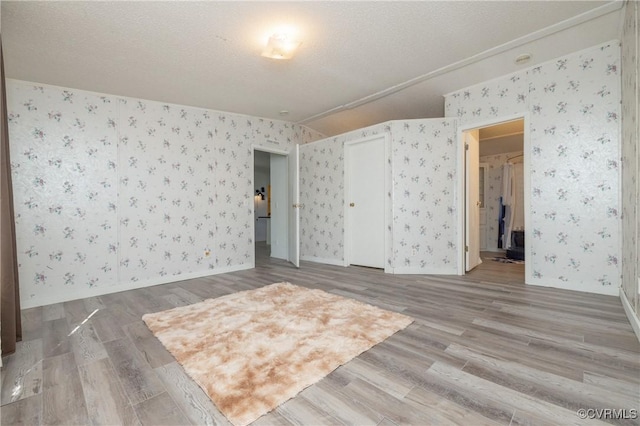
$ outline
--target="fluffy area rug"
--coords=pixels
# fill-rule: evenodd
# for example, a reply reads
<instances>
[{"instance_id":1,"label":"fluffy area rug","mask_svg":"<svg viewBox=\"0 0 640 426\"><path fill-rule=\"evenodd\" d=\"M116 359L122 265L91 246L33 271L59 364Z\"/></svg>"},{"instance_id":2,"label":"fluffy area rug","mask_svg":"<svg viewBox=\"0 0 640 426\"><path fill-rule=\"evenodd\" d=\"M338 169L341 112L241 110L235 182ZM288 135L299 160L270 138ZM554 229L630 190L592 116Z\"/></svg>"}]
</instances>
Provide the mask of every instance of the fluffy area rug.
<instances>
[{"instance_id":1,"label":"fluffy area rug","mask_svg":"<svg viewBox=\"0 0 640 426\"><path fill-rule=\"evenodd\" d=\"M333 370L412 323L412 318L319 290L308 289L283 282L161 312L144 315L142 319L154 334L183 367L186 372L209 396L222 413L236 426L249 424L321 379Z\"/></svg>"}]
</instances>

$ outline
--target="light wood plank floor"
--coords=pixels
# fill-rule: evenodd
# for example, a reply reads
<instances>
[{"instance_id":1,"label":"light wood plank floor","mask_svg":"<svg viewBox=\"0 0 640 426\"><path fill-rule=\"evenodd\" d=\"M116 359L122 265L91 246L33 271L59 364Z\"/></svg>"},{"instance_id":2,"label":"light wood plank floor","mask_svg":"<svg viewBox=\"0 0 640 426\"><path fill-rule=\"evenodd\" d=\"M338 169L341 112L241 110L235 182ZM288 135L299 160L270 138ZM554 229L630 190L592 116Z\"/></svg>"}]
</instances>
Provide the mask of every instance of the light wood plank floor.
<instances>
[{"instance_id":1,"label":"light wood plank floor","mask_svg":"<svg viewBox=\"0 0 640 426\"><path fill-rule=\"evenodd\" d=\"M640 383L640 348L618 298L527 286L522 281L524 266L487 261L466 276L386 275L379 270L355 267L346 268L303 262L299 271L283 261L270 259L260 248L255 269L68 302L23 311L24 337L16 354L4 358L1 393L1 421L2 425L27 424L225 424L229 423L142 323L141 315L282 281L324 290L412 316L416 322L351 361L257 421L256 425L323 424L393 425L458 424L591 424L599 422L579 419L577 409L624 409L627 418L639 407ZM606 420L618 424L639 424L637 419Z\"/></svg>"}]
</instances>

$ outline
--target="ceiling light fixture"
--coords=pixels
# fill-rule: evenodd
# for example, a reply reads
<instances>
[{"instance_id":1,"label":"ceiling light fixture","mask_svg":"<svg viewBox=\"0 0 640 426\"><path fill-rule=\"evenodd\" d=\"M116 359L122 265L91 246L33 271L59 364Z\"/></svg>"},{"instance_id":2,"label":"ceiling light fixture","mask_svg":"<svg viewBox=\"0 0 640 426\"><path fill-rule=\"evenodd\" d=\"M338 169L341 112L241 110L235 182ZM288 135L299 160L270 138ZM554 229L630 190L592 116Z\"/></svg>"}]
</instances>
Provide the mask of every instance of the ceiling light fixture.
<instances>
[{"instance_id":1,"label":"ceiling light fixture","mask_svg":"<svg viewBox=\"0 0 640 426\"><path fill-rule=\"evenodd\" d=\"M517 65L521 65L526 63L530 61L532 56L530 55L532 54L522 54L517 57L516 56L515 62Z\"/></svg>"},{"instance_id":2,"label":"ceiling light fixture","mask_svg":"<svg viewBox=\"0 0 640 426\"><path fill-rule=\"evenodd\" d=\"M273 59L290 59L293 55L296 49L301 45L300 41L295 40L289 35L282 33L277 33L270 36L261 56Z\"/></svg>"}]
</instances>

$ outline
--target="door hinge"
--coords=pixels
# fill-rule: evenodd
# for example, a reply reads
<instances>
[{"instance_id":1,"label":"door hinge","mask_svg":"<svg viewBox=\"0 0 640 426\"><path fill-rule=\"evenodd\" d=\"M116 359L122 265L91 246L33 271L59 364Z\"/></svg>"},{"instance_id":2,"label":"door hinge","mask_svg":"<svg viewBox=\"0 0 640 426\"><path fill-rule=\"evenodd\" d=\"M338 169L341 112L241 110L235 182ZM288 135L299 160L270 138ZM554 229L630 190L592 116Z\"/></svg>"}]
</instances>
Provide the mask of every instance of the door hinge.
<instances>
[{"instance_id":1,"label":"door hinge","mask_svg":"<svg viewBox=\"0 0 640 426\"><path fill-rule=\"evenodd\" d=\"M469 247L465 245L465 252L469 252Z\"/></svg>"},{"instance_id":2,"label":"door hinge","mask_svg":"<svg viewBox=\"0 0 640 426\"><path fill-rule=\"evenodd\" d=\"M465 150L469 150L469 144L465 144Z\"/></svg>"}]
</instances>

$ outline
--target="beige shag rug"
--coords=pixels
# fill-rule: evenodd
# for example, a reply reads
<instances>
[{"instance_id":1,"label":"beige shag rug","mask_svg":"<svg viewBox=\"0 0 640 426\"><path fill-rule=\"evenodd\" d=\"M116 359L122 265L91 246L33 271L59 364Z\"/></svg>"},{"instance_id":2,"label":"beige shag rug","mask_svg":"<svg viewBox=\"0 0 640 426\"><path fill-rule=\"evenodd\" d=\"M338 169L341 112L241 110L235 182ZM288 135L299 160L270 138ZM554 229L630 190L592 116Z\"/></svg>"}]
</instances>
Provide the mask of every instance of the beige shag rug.
<instances>
[{"instance_id":1,"label":"beige shag rug","mask_svg":"<svg viewBox=\"0 0 640 426\"><path fill-rule=\"evenodd\" d=\"M346 362L409 325L414 320L409 317L325 292L296 286L289 283L277 283L258 289L236 293L190 305L143 316L143 321L183 367L187 373L209 396L222 413L235 425L246 425L280 405Z\"/></svg>"}]
</instances>

